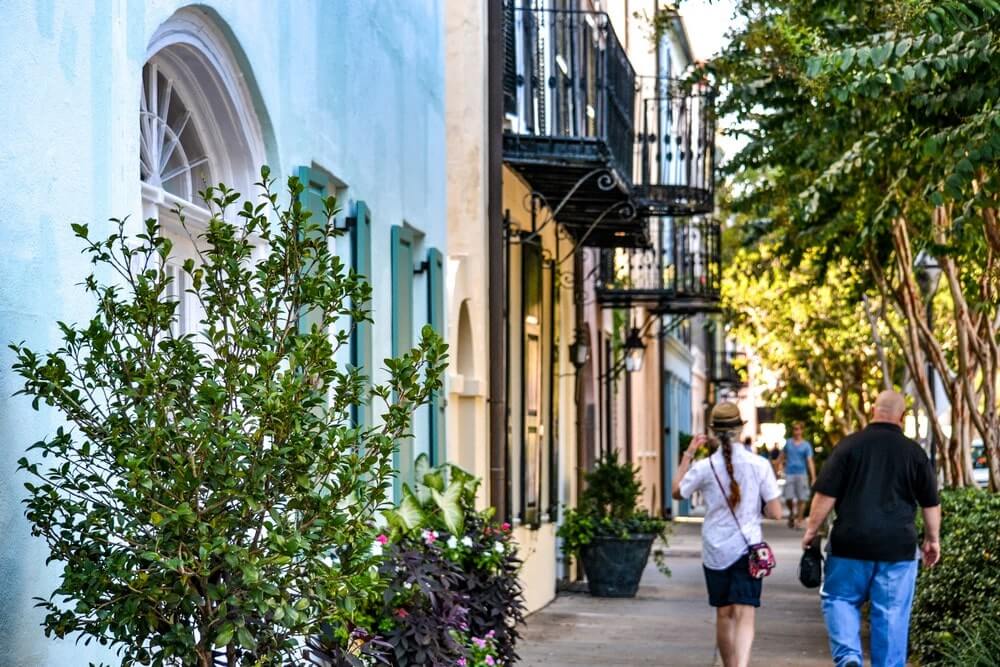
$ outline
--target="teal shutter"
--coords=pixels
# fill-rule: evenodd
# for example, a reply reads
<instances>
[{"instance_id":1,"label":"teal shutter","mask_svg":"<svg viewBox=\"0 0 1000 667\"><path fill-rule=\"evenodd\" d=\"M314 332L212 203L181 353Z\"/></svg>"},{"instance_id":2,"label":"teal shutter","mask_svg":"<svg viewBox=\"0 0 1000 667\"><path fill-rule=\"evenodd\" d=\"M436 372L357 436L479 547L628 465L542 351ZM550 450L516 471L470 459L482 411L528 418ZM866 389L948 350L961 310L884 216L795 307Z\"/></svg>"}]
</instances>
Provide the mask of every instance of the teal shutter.
<instances>
[{"instance_id":1,"label":"teal shutter","mask_svg":"<svg viewBox=\"0 0 1000 667\"><path fill-rule=\"evenodd\" d=\"M330 185L328 177L320 171L301 166L297 171L297 175L304 188L300 198L303 208L311 213L310 222L324 221L325 209L325 200L330 191ZM299 315L299 330L306 333L312 325L319 323L321 317L319 313L309 312L303 309Z\"/></svg>"},{"instance_id":2,"label":"teal shutter","mask_svg":"<svg viewBox=\"0 0 1000 667\"><path fill-rule=\"evenodd\" d=\"M413 285L414 263L414 239L411 229L396 225L391 230L392 316L391 336L392 344L392 356L397 357L413 348ZM413 438L400 439L394 458L394 467L397 472L397 479L394 488L394 495L398 503L401 498L401 482L413 483Z\"/></svg>"},{"instance_id":3,"label":"teal shutter","mask_svg":"<svg viewBox=\"0 0 1000 667\"><path fill-rule=\"evenodd\" d=\"M428 252L428 314L430 326L443 338L445 337L445 324L444 301L445 297L444 282L443 254L436 248L430 248ZM445 459L445 409L443 391L439 390L432 394L430 402L430 439L429 443L431 464L436 465L443 463Z\"/></svg>"},{"instance_id":4,"label":"teal shutter","mask_svg":"<svg viewBox=\"0 0 1000 667\"><path fill-rule=\"evenodd\" d=\"M371 271L371 213L364 201L358 201L356 205L356 215L352 226L351 241L353 270L370 281ZM363 370L368 377L366 388L370 389L373 366L372 335L372 323L368 321L356 322L351 343L351 363L355 367ZM353 416L355 425L368 428L373 423L371 402L367 400L364 404L355 406ZM371 304L365 304L366 310L370 310Z\"/></svg>"}]
</instances>

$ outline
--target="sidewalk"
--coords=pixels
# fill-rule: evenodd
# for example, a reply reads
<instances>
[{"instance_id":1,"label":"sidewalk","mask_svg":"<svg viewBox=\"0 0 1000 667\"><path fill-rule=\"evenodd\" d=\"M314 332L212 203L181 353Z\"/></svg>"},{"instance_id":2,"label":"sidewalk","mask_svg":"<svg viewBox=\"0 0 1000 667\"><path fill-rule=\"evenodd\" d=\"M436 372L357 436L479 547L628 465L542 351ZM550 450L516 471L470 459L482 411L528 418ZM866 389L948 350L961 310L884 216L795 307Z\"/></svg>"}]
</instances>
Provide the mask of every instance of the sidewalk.
<instances>
[{"instance_id":1,"label":"sidewalk","mask_svg":"<svg viewBox=\"0 0 1000 667\"><path fill-rule=\"evenodd\" d=\"M720 664L714 648L714 611L708 606L700 557L700 524L675 524L667 559L674 576L666 578L650 563L636 599L597 599L586 594L564 593L546 608L530 616L518 647L522 665L551 667L652 665L676 667L710 667ZM831 665L817 592L803 588L797 579L800 532L787 529L782 523L770 522L765 527L765 537L775 550L779 568L765 581L762 606L758 611L752 666L825 667Z\"/></svg>"}]
</instances>

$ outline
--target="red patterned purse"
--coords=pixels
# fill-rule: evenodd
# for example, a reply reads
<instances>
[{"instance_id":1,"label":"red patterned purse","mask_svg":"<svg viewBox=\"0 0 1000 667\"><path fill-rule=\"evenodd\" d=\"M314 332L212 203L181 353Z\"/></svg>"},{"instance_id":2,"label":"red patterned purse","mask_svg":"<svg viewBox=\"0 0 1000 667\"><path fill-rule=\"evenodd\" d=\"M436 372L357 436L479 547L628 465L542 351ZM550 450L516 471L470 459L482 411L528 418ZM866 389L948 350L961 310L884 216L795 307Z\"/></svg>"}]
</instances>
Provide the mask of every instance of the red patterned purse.
<instances>
[{"instance_id":1,"label":"red patterned purse","mask_svg":"<svg viewBox=\"0 0 1000 667\"><path fill-rule=\"evenodd\" d=\"M710 458L709 459L710 467L722 493L723 498L726 503L742 537L747 546L748 552L749 575L757 580L770 575L776 566L776 559L772 548L765 542L750 544L742 532L742 527L732 507L729 503L727 494Z\"/></svg>"}]
</instances>

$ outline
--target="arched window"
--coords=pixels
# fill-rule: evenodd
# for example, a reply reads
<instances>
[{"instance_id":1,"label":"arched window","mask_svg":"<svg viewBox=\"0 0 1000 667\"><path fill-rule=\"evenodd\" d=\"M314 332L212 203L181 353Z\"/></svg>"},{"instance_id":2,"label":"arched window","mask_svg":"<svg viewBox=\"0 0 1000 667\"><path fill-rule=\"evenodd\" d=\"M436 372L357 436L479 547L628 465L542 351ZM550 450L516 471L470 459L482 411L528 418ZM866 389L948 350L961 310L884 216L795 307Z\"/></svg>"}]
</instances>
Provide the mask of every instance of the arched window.
<instances>
[{"instance_id":1,"label":"arched window","mask_svg":"<svg viewBox=\"0 0 1000 667\"><path fill-rule=\"evenodd\" d=\"M202 183L213 182L208 154L198 128L199 123L192 122L193 111L189 109L181 94L174 94L174 80L164 75L157 59L146 64L143 69L143 87L140 110L140 176L146 190L158 189L182 202L204 205L197 194ZM153 198L160 193L150 192Z\"/></svg>"},{"instance_id":2,"label":"arched window","mask_svg":"<svg viewBox=\"0 0 1000 667\"><path fill-rule=\"evenodd\" d=\"M186 294L185 277L180 267L186 258L197 258L197 234L209 218L205 203L198 193L208 186L221 182L249 196L265 158L261 129L253 105L253 100L230 46L214 20L204 10L185 7L161 25L152 38L142 73L142 89L139 102L139 170L144 218L157 218L163 234L174 242L173 257L167 267L174 273L173 296L180 300L178 325L181 331L194 331L200 318L196 300ZM182 227L174 209L183 208L187 229Z\"/></svg>"}]
</instances>

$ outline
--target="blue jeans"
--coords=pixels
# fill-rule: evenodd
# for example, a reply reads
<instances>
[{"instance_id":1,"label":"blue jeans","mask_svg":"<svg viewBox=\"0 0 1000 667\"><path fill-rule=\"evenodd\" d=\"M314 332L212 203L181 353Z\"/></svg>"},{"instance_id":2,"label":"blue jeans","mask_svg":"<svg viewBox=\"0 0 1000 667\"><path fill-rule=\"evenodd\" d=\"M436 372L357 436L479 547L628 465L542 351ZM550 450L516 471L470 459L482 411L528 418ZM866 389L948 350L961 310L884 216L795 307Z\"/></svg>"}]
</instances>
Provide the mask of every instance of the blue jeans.
<instances>
[{"instance_id":1,"label":"blue jeans","mask_svg":"<svg viewBox=\"0 0 1000 667\"><path fill-rule=\"evenodd\" d=\"M837 667L842 667L853 661L860 665L864 665L861 638L861 608L864 602L870 601L871 657L872 667L905 667L907 655L909 621L919 561L884 562L850 559L830 555L827 559L825 576L821 591L822 607L834 662Z\"/></svg>"}]
</instances>

